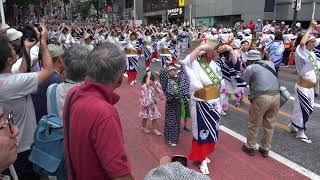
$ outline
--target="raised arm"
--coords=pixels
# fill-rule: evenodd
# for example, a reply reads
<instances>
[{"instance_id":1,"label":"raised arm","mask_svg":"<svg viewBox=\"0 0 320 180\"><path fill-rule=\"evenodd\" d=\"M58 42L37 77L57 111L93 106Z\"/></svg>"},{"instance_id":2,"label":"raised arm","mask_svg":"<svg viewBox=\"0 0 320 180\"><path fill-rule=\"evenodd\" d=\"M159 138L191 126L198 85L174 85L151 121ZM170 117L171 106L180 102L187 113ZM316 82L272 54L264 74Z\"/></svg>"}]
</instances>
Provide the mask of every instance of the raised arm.
<instances>
[{"instance_id":1,"label":"raised arm","mask_svg":"<svg viewBox=\"0 0 320 180\"><path fill-rule=\"evenodd\" d=\"M317 23L315 20L311 20L313 21L311 22L309 27L307 31L303 37L300 43L300 48L304 48L305 44L306 44L309 37L309 36L313 30L315 27L316 29Z\"/></svg>"},{"instance_id":2,"label":"raised arm","mask_svg":"<svg viewBox=\"0 0 320 180\"><path fill-rule=\"evenodd\" d=\"M199 53L204 51L206 52L214 49L210 46L208 45L201 45L198 47L190 53L190 59L191 63L201 54Z\"/></svg>"},{"instance_id":3,"label":"raised arm","mask_svg":"<svg viewBox=\"0 0 320 180\"><path fill-rule=\"evenodd\" d=\"M219 53L228 52L229 52L229 57L231 61L234 65L237 64L237 57L235 53L236 52L234 52L232 47L228 45L225 45L221 46L218 50Z\"/></svg>"},{"instance_id":4,"label":"raised arm","mask_svg":"<svg viewBox=\"0 0 320 180\"><path fill-rule=\"evenodd\" d=\"M48 79L53 73L54 72L53 67L52 59L49 53L47 41L48 37L48 33L46 28L42 23L41 28L42 28L40 44L40 50L42 54L42 59L41 59L43 67L42 67L41 71L38 72L38 83L40 84Z\"/></svg>"}]
</instances>

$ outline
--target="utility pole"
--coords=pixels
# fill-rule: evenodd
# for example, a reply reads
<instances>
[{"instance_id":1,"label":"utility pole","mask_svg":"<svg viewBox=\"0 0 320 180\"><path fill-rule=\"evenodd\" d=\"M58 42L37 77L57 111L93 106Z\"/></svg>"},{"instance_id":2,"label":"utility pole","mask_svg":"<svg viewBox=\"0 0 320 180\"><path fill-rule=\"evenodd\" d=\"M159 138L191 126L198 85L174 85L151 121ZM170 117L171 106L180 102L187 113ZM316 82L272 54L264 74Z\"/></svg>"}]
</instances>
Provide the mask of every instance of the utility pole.
<instances>
[{"instance_id":1,"label":"utility pole","mask_svg":"<svg viewBox=\"0 0 320 180\"><path fill-rule=\"evenodd\" d=\"M295 26L297 19L297 12L298 12L297 8L298 4L298 0L294 0L295 2L294 7L293 11L294 9L293 20L291 26L291 28L296 29L296 26Z\"/></svg>"},{"instance_id":2,"label":"utility pole","mask_svg":"<svg viewBox=\"0 0 320 180\"><path fill-rule=\"evenodd\" d=\"M6 24L5 19L4 11L3 4L3 0L0 0L0 5L1 17L1 21L2 25Z\"/></svg>"},{"instance_id":3,"label":"utility pole","mask_svg":"<svg viewBox=\"0 0 320 180\"><path fill-rule=\"evenodd\" d=\"M192 22L192 0L189 0L189 26L192 27L193 27Z\"/></svg>"}]
</instances>

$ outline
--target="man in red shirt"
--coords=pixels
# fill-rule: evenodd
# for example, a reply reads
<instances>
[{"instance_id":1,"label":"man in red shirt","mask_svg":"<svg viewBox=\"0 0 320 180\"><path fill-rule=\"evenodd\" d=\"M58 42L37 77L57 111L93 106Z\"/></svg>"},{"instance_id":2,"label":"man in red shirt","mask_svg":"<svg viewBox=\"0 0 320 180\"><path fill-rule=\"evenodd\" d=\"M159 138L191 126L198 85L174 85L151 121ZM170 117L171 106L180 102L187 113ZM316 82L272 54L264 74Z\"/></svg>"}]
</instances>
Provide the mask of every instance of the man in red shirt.
<instances>
[{"instance_id":1,"label":"man in red shirt","mask_svg":"<svg viewBox=\"0 0 320 180\"><path fill-rule=\"evenodd\" d=\"M87 58L87 77L84 84L70 90L67 96L64 107L64 130L65 148L68 170L68 179L72 180L71 165L68 158L70 156L76 180L107 180L111 179L122 180L130 180L134 179L131 173L130 163L127 156L124 145L123 134L119 116L117 110L113 105L119 101L120 97L113 91L120 86L122 82L124 72L126 68L126 59L125 54L115 45L108 42L97 47L91 52ZM66 130L67 112L67 106L69 99L74 92L74 95L72 99L70 108L69 135L69 146L68 146Z\"/></svg>"},{"instance_id":2,"label":"man in red shirt","mask_svg":"<svg viewBox=\"0 0 320 180\"><path fill-rule=\"evenodd\" d=\"M247 27L251 30L252 34L254 34L255 28L255 24L253 23L253 19L250 19L249 23L248 23Z\"/></svg>"}]
</instances>

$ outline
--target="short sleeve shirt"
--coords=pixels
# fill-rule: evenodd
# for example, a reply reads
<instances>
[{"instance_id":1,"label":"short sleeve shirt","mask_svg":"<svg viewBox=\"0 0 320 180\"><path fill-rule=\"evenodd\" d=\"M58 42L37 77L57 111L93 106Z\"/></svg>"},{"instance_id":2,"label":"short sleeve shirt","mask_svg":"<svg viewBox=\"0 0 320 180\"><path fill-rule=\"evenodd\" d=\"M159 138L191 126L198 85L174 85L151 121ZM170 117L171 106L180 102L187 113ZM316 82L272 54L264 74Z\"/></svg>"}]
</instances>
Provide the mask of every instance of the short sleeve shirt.
<instances>
[{"instance_id":1,"label":"short sleeve shirt","mask_svg":"<svg viewBox=\"0 0 320 180\"><path fill-rule=\"evenodd\" d=\"M33 142L33 135L36 128L36 118L33 104L32 102L31 93L36 92L38 87L38 78L37 73L20 73L18 74L0 74L0 81L2 81L2 85L0 87L0 105L4 107L7 112L13 111L14 124L20 129L20 133L17 139L18 143L18 153L23 152L30 149Z\"/></svg>"}]
</instances>

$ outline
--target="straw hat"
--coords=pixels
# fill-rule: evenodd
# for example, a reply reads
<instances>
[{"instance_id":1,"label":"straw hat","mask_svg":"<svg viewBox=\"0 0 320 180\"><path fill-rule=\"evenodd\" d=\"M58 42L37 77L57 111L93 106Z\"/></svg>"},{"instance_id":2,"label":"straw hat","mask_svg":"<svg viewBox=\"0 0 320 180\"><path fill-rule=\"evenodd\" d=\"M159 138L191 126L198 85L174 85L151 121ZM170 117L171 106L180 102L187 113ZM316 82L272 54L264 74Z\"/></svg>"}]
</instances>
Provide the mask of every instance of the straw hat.
<instances>
[{"instance_id":1,"label":"straw hat","mask_svg":"<svg viewBox=\"0 0 320 180\"><path fill-rule=\"evenodd\" d=\"M199 46L204 45L208 45L213 48L215 49L216 48L220 45L220 41L218 40L212 40L205 38L201 39L203 40L196 40L192 42L192 47L191 45L192 50L196 49Z\"/></svg>"}]
</instances>

